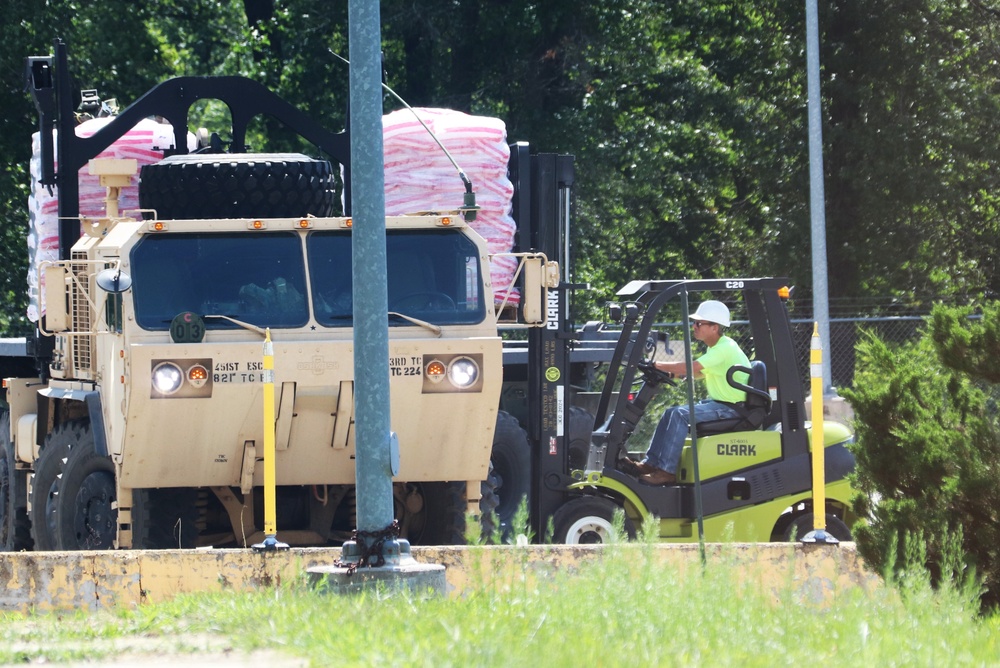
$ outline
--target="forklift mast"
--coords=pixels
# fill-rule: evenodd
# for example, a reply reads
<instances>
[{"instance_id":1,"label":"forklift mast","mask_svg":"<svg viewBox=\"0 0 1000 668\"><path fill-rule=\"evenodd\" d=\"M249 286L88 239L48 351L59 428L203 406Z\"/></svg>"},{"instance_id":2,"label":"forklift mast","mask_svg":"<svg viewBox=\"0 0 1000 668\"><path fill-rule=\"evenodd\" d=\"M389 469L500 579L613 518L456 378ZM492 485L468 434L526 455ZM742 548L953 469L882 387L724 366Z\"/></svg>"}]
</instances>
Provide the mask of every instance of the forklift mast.
<instances>
[{"instance_id":1,"label":"forklift mast","mask_svg":"<svg viewBox=\"0 0 1000 668\"><path fill-rule=\"evenodd\" d=\"M533 455L529 514L531 526L537 537L543 539L548 520L565 500L568 482L568 443L567 426L570 396L570 350L575 339L569 319L569 293L575 286L568 282L569 253L568 248L571 192L574 184L574 156L552 154L530 154L528 143L518 143L511 146L509 173L514 186L513 212L517 225L517 251L544 252L550 260L557 260L563 272L561 286L548 292L547 325L543 328L533 328L528 332L527 397L528 414L526 428Z\"/></svg>"}]
</instances>

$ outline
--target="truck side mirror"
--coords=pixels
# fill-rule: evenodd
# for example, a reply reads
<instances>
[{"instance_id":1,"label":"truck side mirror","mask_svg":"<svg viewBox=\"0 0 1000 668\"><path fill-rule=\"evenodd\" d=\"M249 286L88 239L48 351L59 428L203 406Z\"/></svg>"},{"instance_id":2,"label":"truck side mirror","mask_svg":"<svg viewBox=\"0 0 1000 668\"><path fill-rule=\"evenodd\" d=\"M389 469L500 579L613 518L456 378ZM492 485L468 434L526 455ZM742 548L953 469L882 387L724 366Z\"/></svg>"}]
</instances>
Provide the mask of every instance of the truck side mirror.
<instances>
[{"instance_id":1,"label":"truck side mirror","mask_svg":"<svg viewBox=\"0 0 1000 668\"><path fill-rule=\"evenodd\" d=\"M69 311L67 301L67 282L68 274L65 266L57 264L52 264L43 266L45 317L45 329L50 333L69 331Z\"/></svg>"},{"instance_id":2,"label":"truck side mirror","mask_svg":"<svg viewBox=\"0 0 1000 668\"><path fill-rule=\"evenodd\" d=\"M559 278L558 264L554 262L548 262L543 255L535 255L522 258L524 273L524 287L522 297L522 316L525 324L537 326L544 324L547 320L546 305L548 290L558 286Z\"/></svg>"},{"instance_id":3,"label":"truck side mirror","mask_svg":"<svg viewBox=\"0 0 1000 668\"><path fill-rule=\"evenodd\" d=\"M126 272L113 268L108 268L98 273L95 280L99 288L113 294L119 294L129 290L132 284L132 279Z\"/></svg>"}]
</instances>

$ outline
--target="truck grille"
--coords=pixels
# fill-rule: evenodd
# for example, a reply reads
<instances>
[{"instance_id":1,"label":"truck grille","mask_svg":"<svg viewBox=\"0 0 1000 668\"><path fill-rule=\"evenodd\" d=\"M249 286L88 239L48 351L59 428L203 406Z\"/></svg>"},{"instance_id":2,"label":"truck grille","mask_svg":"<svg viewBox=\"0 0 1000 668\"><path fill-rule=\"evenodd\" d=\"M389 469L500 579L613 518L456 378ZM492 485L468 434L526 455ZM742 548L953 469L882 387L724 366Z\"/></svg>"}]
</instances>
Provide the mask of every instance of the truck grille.
<instances>
[{"instance_id":1,"label":"truck grille","mask_svg":"<svg viewBox=\"0 0 1000 668\"><path fill-rule=\"evenodd\" d=\"M85 290L89 290L91 285L89 273L90 266L86 262L87 258L85 253L73 253L70 268L71 272L76 279L73 283L70 293L70 308L72 320L72 329L77 332L93 332L92 313ZM72 336L72 356L73 366L77 373L88 372L92 369L93 358L94 334Z\"/></svg>"}]
</instances>

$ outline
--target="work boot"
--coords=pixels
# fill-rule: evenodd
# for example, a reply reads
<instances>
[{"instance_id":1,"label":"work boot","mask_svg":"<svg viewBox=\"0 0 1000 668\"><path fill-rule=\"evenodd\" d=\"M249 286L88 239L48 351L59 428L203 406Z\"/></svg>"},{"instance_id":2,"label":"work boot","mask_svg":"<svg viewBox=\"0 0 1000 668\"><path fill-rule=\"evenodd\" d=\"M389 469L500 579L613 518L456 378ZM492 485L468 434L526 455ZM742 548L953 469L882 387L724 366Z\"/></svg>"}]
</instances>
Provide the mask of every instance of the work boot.
<instances>
[{"instance_id":1,"label":"work boot","mask_svg":"<svg viewBox=\"0 0 1000 668\"><path fill-rule=\"evenodd\" d=\"M639 476L639 481L643 484L654 486L660 486L669 484L673 484L677 481L675 474L653 467L649 467L653 469L652 472L644 474Z\"/></svg>"},{"instance_id":2,"label":"work boot","mask_svg":"<svg viewBox=\"0 0 1000 668\"><path fill-rule=\"evenodd\" d=\"M628 475L639 477L640 475L653 473L659 469L644 462L638 462L628 457L625 457L619 460L619 469Z\"/></svg>"}]
</instances>

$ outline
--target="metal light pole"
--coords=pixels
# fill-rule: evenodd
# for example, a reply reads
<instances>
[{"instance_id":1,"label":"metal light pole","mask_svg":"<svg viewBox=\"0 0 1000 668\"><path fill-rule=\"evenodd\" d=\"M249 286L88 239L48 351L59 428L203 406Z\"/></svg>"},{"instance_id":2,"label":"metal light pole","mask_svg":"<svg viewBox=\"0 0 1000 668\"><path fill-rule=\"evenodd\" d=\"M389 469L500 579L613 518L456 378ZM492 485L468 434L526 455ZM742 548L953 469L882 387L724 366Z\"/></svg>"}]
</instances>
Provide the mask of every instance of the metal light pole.
<instances>
[{"instance_id":1,"label":"metal light pole","mask_svg":"<svg viewBox=\"0 0 1000 668\"><path fill-rule=\"evenodd\" d=\"M352 243L355 389L357 504L358 531L363 532L381 531L393 522L390 432L385 214L380 31L379 4L376 0L350 0L349 5L351 162L352 166Z\"/></svg>"},{"instance_id":2,"label":"metal light pole","mask_svg":"<svg viewBox=\"0 0 1000 668\"><path fill-rule=\"evenodd\" d=\"M823 149L819 68L819 38L817 0L806 0L808 108L811 231L812 267L812 276L814 299L814 320L818 323L820 339L830 345L828 290L828 275L826 241L824 178L822 153ZM822 366L822 381L824 393L829 392L832 386L830 355L824 355Z\"/></svg>"},{"instance_id":3,"label":"metal light pole","mask_svg":"<svg viewBox=\"0 0 1000 668\"><path fill-rule=\"evenodd\" d=\"M341 559L332 567L320 566L307 569L312 582L320 588L333 593L350 593L377 585L442 593L445 588L444 566L418 563L411 557L408 540L397 540L398 530L394 523L392 477L398 473L399 449L390 422L388 315L384 173L380 21L378 0L349 0L351 193L354 348L357 523L357 538L344 544Z\"/></svg>"}]
</instances>

